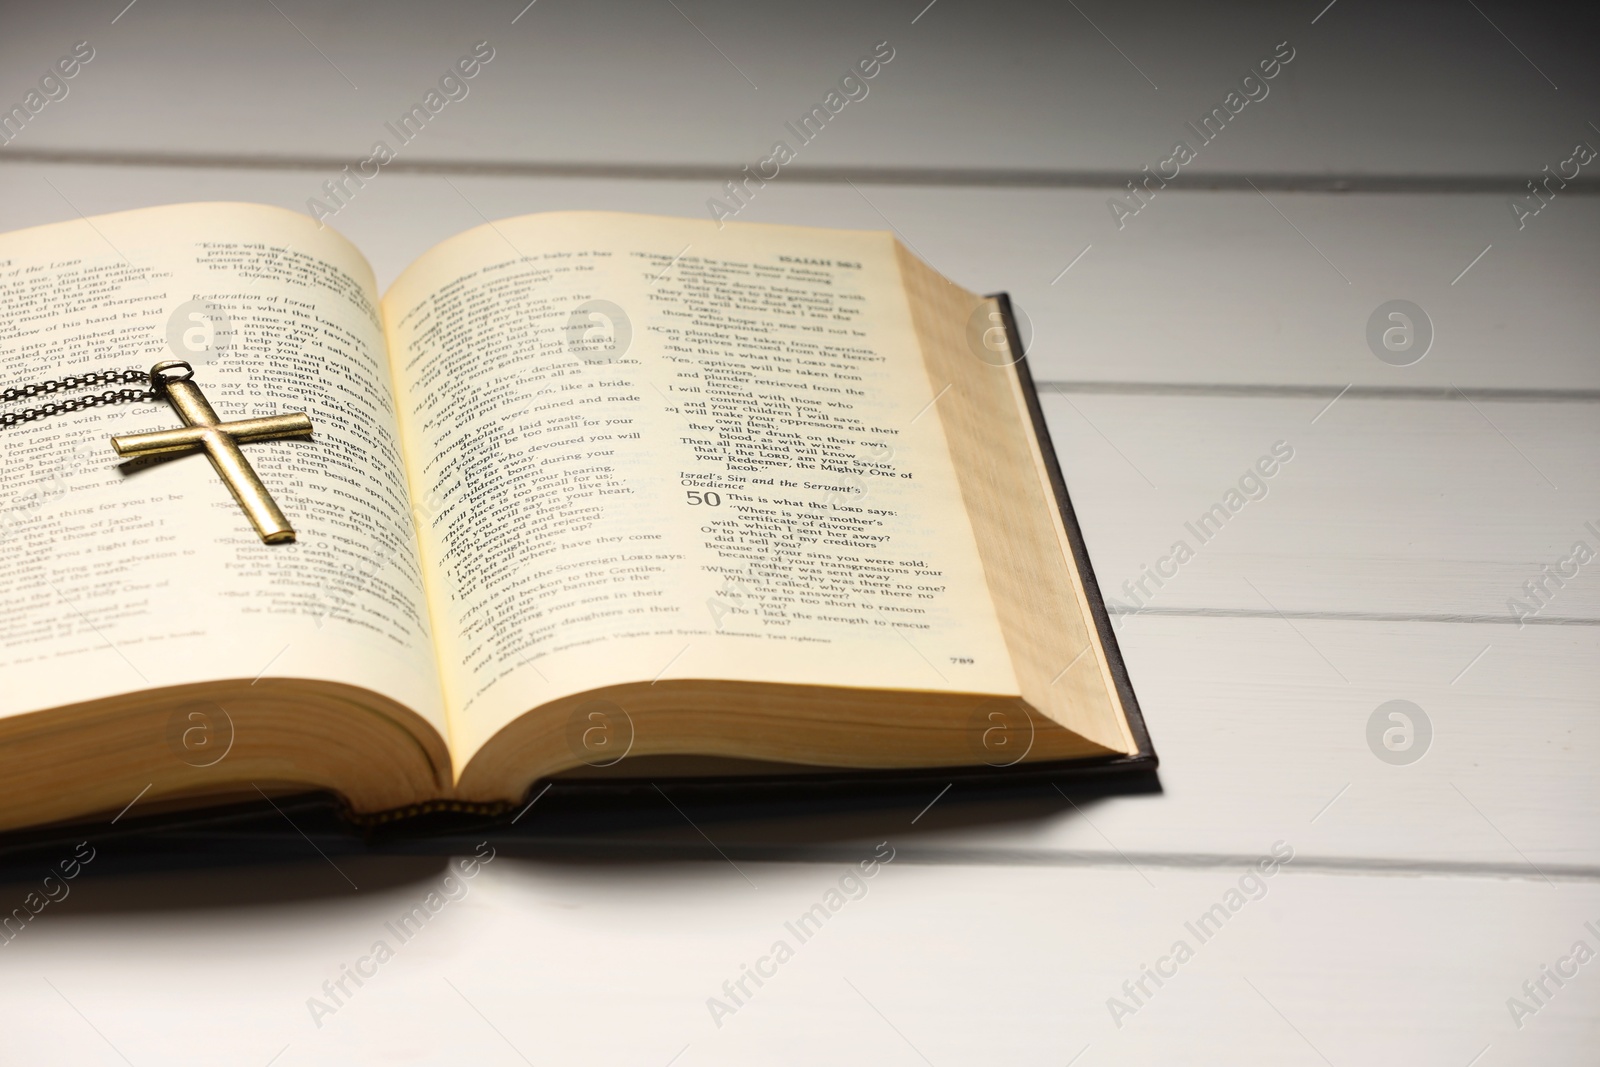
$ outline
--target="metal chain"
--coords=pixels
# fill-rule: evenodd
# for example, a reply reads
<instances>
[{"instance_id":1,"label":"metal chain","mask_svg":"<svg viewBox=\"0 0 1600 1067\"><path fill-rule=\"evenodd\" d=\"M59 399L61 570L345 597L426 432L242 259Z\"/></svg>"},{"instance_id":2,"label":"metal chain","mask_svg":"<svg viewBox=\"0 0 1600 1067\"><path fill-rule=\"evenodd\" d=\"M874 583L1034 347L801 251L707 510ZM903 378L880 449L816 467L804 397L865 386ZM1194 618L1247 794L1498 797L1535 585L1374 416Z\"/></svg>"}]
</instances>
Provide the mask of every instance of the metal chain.
<instances>
[{"instance_id":1,"label":"metal chain","mask_svg":"<svg viewBox=\"0 0 1600 1067\"><path fill-rule=\"evenodd\" d=\"M147 371L129 369L114 371L100 371L8 389L0 390L0 403L8 403L62 391L112 384L143 383L147 388L111 390L89 396L70 398L17 412L0 413L0 429L8 429L19 424L47 417L104 405L156 399L158 393L149 386L151 377Z\"/></svg>"}]
</instances>

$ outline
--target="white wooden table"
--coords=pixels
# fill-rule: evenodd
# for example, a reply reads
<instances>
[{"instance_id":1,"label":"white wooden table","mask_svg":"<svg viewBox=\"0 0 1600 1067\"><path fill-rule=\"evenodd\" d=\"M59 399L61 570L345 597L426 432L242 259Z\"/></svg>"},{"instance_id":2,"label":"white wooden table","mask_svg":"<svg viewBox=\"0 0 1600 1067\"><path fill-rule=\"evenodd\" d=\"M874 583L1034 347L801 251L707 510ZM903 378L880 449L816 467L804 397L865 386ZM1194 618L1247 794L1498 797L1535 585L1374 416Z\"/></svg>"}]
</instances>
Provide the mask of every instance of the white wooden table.
<instances>
[{"instance_id":1,"label":"white wooden table","mask_svg":"<svg viewBox=\"0 0 1600 1067\"><path fill-rule=\"evenodd\" d=\"M0 99L8 108L75 41L90 40L96 58L0 152L0 229L177 200L248 199L299 209L480 39L496 49L480 76L334 222L370 256L383 285L429 244L488 218L575 206L693 215L880 40L896 57L741 219L885 228L969 288L1010 291L1032 321L1032 362L1102 586L1134 611L1123 590L1279 440L1295 458L1118 631L1162 761L1162 793L1047 805L991 802L953 790L929 809L717 825L596 843L597 861L500 857L332 1013L315 1021L306 1005L447 874L442 859L383 858L129 876L94 879L0 952L0 1061L7 1064L730 1063L1126 1064L1130 1063L1593 1064L1600 1031L1600 962L1526 993L1580 941L1600 952L1600 562L1588 564L1520 627L1506 603L1581 540L1600 551L1599 207L1591 168L1520 228L1509 204L1521 185L1599 138L1593 35L1570 14L1533 15L1499 2L1386 9L1363 3L1201 6L844 5L678 2L321 6L285 0L230 11L191 1L104 5L35 5L0 15ZM1295 58L1172 183L1118 229L1106 202L1286 40ZM728 1015L708 1010L844 873L886 840L896 859ZM1394 298L1420 305L1435 333L1425 359L1394 367L1368 349L1368 317ZM1368 718L1397 698L1424 709L1433 733L1421 760L1393 766L1368 747ZM1294 857L1203 942L1189 930L1279 841ZM1194 957L1162 962L1181 938Z\"/></svg>"}]
</instances>

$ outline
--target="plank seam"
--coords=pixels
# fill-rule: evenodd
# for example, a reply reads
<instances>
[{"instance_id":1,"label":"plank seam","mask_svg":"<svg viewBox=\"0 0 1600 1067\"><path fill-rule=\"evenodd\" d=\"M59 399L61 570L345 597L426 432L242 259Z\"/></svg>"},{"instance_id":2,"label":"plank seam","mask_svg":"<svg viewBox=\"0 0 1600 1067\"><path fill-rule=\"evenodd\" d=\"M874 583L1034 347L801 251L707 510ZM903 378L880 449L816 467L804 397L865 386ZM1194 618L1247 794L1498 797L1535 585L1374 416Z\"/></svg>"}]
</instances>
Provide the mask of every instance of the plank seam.
<instances>
[{"instance_id":1,"label":"plank seam","mask_svg":"<svg viewBox=\"0 0 1600 1067\"><path fill-rule=\"evenodd\" d=\"M1260 860L1259 854L1063 851L1032 848L978 849L897 845L896 863L944 866L1056 867L1086 869L1143 867L1153 869L1206 871L1251 868ZM1360 875L1466 877L1542 881L1600 882L1600 865L1541 863L1537 869L1524 862L1437 860L1395 857L1312 856L1299 851L1284 872ZM520 839L516 845L541 855L561 854L636 860L645 854L656 860L707 861L703 844L617 839L585 841L563 838ZM826 846L742 845L723 842L718 847L730 857L749 862L794 863L851 863L861 858L861 847L848 845Z\"/></svg>"},{"instance_id":2,"label":"plank seam","mask_svg":"<svg viewBox=\"0 0 1600 1067\"><path fill-rule=\"evenodd\" d=\"M1301 398L1324 399L1339 393L1356 399L1449 401L1459 403L1468 401L1592 403L1600 402L1600 389L1543 389L1484 387L1427 386L1250 384L1244 383L1173 383L1126 381L1041 380L1036 383L1041 392L1063 394L1182 396L1230 398Z\"/></svg>"},{"instance_id":3,"label":"plank seam","mask_svg":"<svg viewBox=\"0 0 1600 1067\"><path fill-rule=\"evenodd\" d=\"M784 168L784 183L902 185L907 186L1042 189L1123 189L1133 171L999 168L800 166ZM1199 191L1251 191L1255 188L1287 192L1452 195L1523 194L1527 179L1522 175L1395 175L1214 172L1185 175L1183 188ZM706 180L721 182L739 173L742 162L645 164L584 161L450 160L396 159L385 165L384 172L439 175L654 180ZM164 168L341 171L352 159L338 156L9 148L0 152L0 161L13 163ZM1579 178L1568 180L1563 196L1600 196L1600 179Z\"/></svg>"},{"instance_id":4,"label":"plank seam","mask_svg":"<svg viewBox=\"0 0 1600 1067\"><path fill-rule=\"evenodd\" d=\"M1108 614L1123 617L1142 615L1177 617L1228 618L1241 619L1281 619L1286 618L1321 621L1410 622L1471 624L1565 626L1600 626L1600 618L1543 615L1518 617L1508 614L1456 613L1430 613L1292 610L1282 612L1263 609L1165 606L1140 608L1107 604Z\"/></svg>"}]
</instances>

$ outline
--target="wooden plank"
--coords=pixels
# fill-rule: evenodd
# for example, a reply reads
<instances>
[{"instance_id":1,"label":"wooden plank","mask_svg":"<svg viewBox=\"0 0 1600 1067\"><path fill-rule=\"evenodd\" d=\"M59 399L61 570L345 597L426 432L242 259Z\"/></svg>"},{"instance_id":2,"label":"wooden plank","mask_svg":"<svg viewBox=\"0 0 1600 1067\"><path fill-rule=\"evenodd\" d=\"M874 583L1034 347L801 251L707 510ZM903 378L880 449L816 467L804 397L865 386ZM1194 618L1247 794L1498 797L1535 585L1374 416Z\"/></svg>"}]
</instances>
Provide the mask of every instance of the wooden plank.
<instances>
[{"instance_id":1,"label":"wooden plank","mask_svg":"<svg viewBox=\"0 0 1600 1067\"><path fill-rule=\"evenodd\" d=\"M1289 194L1163 192L1119 232L1110 219L1103 192L880 188L776 182L760 191L740 220L896 230L928 261L970 289L1010 291L1029 320L1035 373L1040 379L1153 386L1185 383L1249 390L1290 386L1324 402L1344 388L1431 392L1588 390L1600 396L1600 361L1593 357L1600 307L1593 299L1592 247L1600 233L1600 199L1558 199L1520 233L1503 197ZM382 285L433 243L490 219L537 211L583 208L703 216L715 183L444 177L392 174L371 183L328 223L350 236L372 261ZM15 163L6 168L10 195L4 226L13 228L156 203L205 199L249 199L303 211L328 171L38 166ZM1428 314L1436 336L1430 352L1411 367L1386 364L1367 346L1367 323L1381 303L1410 299ZM1490 244L1493 248L1452 286L1452 281Z\"/></svg>"},{"instance_id":2,"label":"wooden plank","mask_svg":"<svg viewBox=\"0 0 1600 1067\"><path fill-rule=\"evenodd\" d=\"M64 100L47 106L18 138L17 150L365 159L376 139L480 39L492 42L496 55L459 102L448 103L402 153L403 161L695 166L755 164L806 113L880 40L892 43L896 58L793 164L794 168L889 167L1114 176L1117 184L1168 157L1180 137L1200 149L1188 172L1195 181L1247 174L1364 180L1389 176L1498 177L1517 187L1591 134L1581 105L1597 84L1572 15L1527 18L1439 3L1380 12L1355 5L1288 11L1252 3L1203 8L1168 1L1127 11L1102 2L1054 8L1013 1L963 9L960 5L739 4L706 0L672 6L639 1L605 7L472 3L327 9L301 2L249 6L222 15L196 3L147 5L94 18L57 4L16 12L0 52L7 101L15 101L74 42L88 38L97 51ZM1256 103L1232 104L1226 96L1274 52L1293 56ZM1232 106L1242 109L1208 146L1185 125Z\"/></svg>"},{"instance_id":3,"label":"wooden plank","mask_svg":"<svg viewBox=\"0 0 1600 1067\"><path fill-rule=\"evenodd\" d=\"M1600 621L1600 513L1600 406L1593 402L1445 401L1354 397L1263 397L1122 395L1046 393L1042 402L1103 590L1128 610L1219 609L1488 619L1504 630L1573 620Z\"/></svg>"},{"instance_id":4,"label":"wooden plank","mask_svg":"<svg viewBox=\"0 0 1600 1067\"><path fill-rule=\"evenodd\" d=\"M847 864L802 865L571 866L498 857L472 880L446 885L439 867L352 865L347 873L370 887L356 894L326 865L95 881L92 865L65 902L50 906L9 947L0 989L10 1010L6 1048L18 1062L309 1064L368 1062L378 1056L453 1063L616 1062L683 1065L844 1062L987 1064L1223 1062L1239 1058L1282 1063L1425 1063L1512 1062L1573 1062L1600 1022L1589 962L1516 1027L1505 1001L1584 940L1600 906L1595 887L1492 880L1337 876L1297 870L1294 859L1263 879L1254 865L1275 843L1263 840L1238 862L1208 870L1080 871L879 865L869 881ZM315 1023L307 1003L358 963L368 975ZM402 943L389 928L433 891L441 906ZM725 988L758 962L769 976L734 1002ZM816 905L827 915L802 942L787 926ZM1145 966L1160 966L1169 977L1131 993ZM1204 942L1188 928L1210 913ZM371 956L378 940L393 952L382 964ZM770 954L779 940L792 950L781 964ZM1180 965L1170 954L1179 940L1191 950ZM709 998L734 1008L714 1021ZM1136 1008L1112 1017L1111 998Z\"/></svg>"}]
</instances>

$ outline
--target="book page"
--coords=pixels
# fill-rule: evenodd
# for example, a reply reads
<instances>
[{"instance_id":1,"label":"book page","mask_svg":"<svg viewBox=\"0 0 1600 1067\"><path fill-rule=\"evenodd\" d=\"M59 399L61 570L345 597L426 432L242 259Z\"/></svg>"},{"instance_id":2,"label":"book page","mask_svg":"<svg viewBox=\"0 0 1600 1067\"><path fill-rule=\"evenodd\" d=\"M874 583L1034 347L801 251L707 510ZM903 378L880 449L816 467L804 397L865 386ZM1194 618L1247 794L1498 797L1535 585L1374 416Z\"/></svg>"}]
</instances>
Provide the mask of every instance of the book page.
<instances>
[{"instance_id":1,"label":"book page","mask_svg":"<svg viewBox=\"0 0 1600 1067\"><path fill-rule=\"evenodd\" d=\"M245 443L242 450L299 534L296 544L263 545L204 455L193 454L120 462L109 437L181 425L167 400L89 408L0 431L0 717L163 686L227 679L312 678L369 688L414 709L444 733L443 713L372 273L363 258L340 236L286 210L243 204L203 204L147 209L0 235L0 357L5 387L180 358L192 363L195 381L223 420L304 411L314 426L313 438ZM73 391L6 406L5 411L84 395Z\"/></svg>"},{"instance_id":2,"label":"book page","mask_svg":"<svg viewBox=\"0 0 1600 1067\"><path fill-rule=\"evenodd\" d=\"M545 702L608 684L700 679L1007 695L1019 692L935 406L940 400L920 354L890 235L592 213L560 213L501 221L452 238L417 260L385 296L384 308L432 604L457 768L512 719Z\"/></svg>"}]
</instances>

